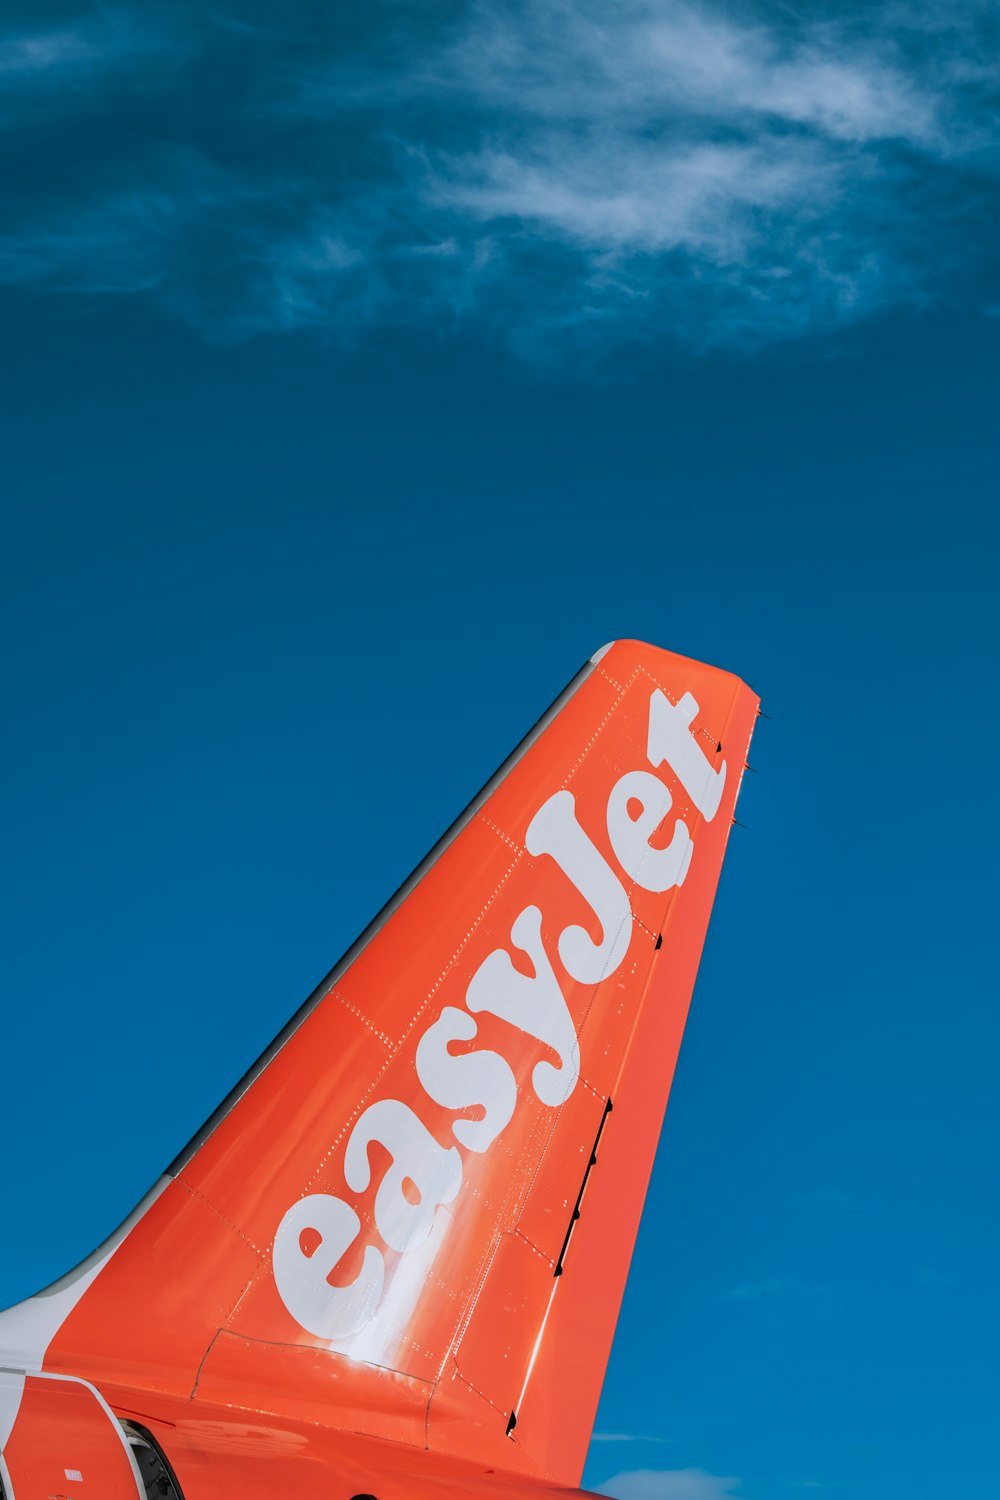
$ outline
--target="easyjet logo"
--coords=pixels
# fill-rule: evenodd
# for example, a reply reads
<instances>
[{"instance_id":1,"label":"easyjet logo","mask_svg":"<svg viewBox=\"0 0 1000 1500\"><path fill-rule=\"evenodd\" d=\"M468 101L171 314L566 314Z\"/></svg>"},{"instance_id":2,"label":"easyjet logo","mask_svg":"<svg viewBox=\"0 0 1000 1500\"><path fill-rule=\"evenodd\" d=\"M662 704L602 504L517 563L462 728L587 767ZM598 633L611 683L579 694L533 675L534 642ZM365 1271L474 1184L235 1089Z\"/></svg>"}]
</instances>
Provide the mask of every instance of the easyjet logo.
<instances>
[{"instance_id":1,"label":"easyjet logo","mask_svg":"<svg viewBox=\"0 0 1000 1500\"><path fill-rule=\"evenodd\" d=\"M543 1105L556 1109L572 1095L580 1073L579 1047L573 1020L541 937L542 912L528 904L511 924L510 944L530 959L533 978L516 968L507 946L491 951L470 979L463 1008L445 1006L422 1034L416 1048L416 1075L429 1098L450 1112L480 1107L482 1119L455 1118L451 1128L456 1145L441 1145L411 1106L394 1097L375 1101L359 1116L347 1141L342 1168L349 1191L361 1195L372 1185L368 1146L378 1141L392 1158L376 1190L373 1221L384 1246L405 1255L428 1239L438 1207L456 1199L463 1179L463 1152L485 1153L514 1115L518 1094L514 1071L500 1052L482 1049L452 1054L448 1044L473 1041L477 1034L476 1015L487 1011L543 1043L559 1061L539 1060L531 1074L531 1087ZM628 771L614 784L606 805L606 826L614 857L624 874L647 891L661 893L684 883L694 846L687 824L678 816L668 845L654 848L650 842L671 810L671 794L657 770L667 765L701 815L710 822L718 810L726 777L725 761L716 771L691 731L699 706L689 692L675 705L658 689L650 697L646 766ZM273 1270L278 1291L290 1315L309 1333L328 1341L347 1339L364 1328L378 1310L386 1279L383 1249L373 1242L365 1247L359 1273L349 1286L333 1286L329 1277L363 1232L360 1217L349 1203L329 1193L304 1196L286 1211L274 1239ZM603 935L597 943L583 926L567 925L556 942L560 961L571 979L591 985L612 975L625 958L632 934L632 911L622 880L580 824L573 793L561 789L543 803L528 824L524 845L532 856L550 855L593 910Z\"/></svg>"}]
</instances>

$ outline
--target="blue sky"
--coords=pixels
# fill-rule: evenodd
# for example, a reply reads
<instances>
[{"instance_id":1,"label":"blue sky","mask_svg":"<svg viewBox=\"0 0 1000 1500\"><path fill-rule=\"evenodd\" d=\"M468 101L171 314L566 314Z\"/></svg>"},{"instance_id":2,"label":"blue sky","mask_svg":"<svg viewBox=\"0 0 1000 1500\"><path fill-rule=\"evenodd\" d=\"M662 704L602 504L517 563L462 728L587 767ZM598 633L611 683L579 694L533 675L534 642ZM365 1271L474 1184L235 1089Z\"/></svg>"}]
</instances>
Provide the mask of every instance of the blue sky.
<instances>
[{"instance_id":1,"label":"blue sky","mask_svg":"<svg viewBox=\"0 0 1000 1500\"><path fill-rule=\"evenodd\" d=\"M936 1500L987 1493L994 1482L998 1232L994 930L996 807L985 785L996 732L998 235L997 7L561 4L507 5L11 7L0 31L3 196L0 241L4 691L5 1206L0 1303L26 1295L90 1249L135 1201L589 653L611 637L633 634L738 671L763 694L765 709L720 890L586 1476L626 1500L776 1500L813 1489L834 1500Z\"/></svg>"}]
</instances>

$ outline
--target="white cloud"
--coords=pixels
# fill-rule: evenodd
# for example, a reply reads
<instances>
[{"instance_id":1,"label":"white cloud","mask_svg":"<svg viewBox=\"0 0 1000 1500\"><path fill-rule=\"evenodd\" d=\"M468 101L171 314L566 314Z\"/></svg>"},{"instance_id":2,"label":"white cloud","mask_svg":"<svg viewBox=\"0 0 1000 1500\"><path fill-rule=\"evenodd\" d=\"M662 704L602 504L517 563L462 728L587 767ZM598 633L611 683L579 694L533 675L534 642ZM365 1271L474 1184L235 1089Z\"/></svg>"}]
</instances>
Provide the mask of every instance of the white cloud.
<instances>
[{"instance_id":1,"label":"white cloud","mask_svg":"<svg viewBox=\"0 0 1000 1500\"><path fill-rule=\"evenodd\" d=\"M751 349L772 340L833 329L895 307L926 305L988 241L980 222L983 181L1000 167L1000 130L990 104L1000 64L982 44L976 0L953 15L928 2L855 9L837 19L758 4L735 7L689 0L623 0L612 8L592 0L477 0L448 30L430 21L406 34L376 25L374 42L344 56L336 29L295 50L286 35L221 24L175 36L168 51L174 69L205 60L198 48L258 47L240 73L238 155L208 145L233 136L222 66L218 94L198 94L205 130L183 145L132 146L124 126L121 159L80 180L105 185L38 196L21 208L0 247L0 279L82 293L138 292L217 336L323 326L347 335L383 323L478 329L534 359L564 358L586 368L622 347L663 343ZM111 30L89 27L0 42L0 76L93 63L126 47L136 79L144 75L132 13L117 10ZM311 36L290 6L287 34ZM48 91L66 109L83 91Z\"/></svg>"},{"instance_id":2,"label":"white cloud","mask_svg":"<svg viewBox=\"0 0 1000 1500\"><path fill-rule=\"evenodd\" d=\"M774 1301L802 1291L800 1284L792 1279L772 1277L753 1282L743 1284L730 1289L725 1295L728 1300L755 1301Z\"/></svg>"},{"instance_id":3,"label":"white cloud","mask_svg":"<svg viewBox=\"0 0 1000 1500\"><path fill-rule=\"evenodd\" d=\"M597 1489L597 1493L620 1500L725 1500L733 1495L740 1482L738 1478L713 1475L697 1467L677 1470L638 1470L622 1472L609 1479Z\"/></svg>"},{"instance_id":4,"label":"white cloud","mask_svg":"<svg viewBox=\"0 0 1000 1500\"><path fill-rule=\"evenodd\" d=\"M0 79L11 79L19 76L45 74L90 62L98 53L92 41L82 31L62 30L0 38Z\"/></svg>"},{"instance_id":5,"label":"white cloud","mask_svg":"<svg viewBox=\"0 0 1000 1500\"><path fill-rule=\"evenodd\" d=\"M80 213L72 222L32 225L12 234L0 235L0 280L16 283L30 281L66 292L132 294L154 288L166 273L160 249L163 235L179 210L169 197L154 193L131 193L118 198L109 198L92 210Z\"/></svg>"},{"instance_id":6,"label":"white cloud","mask_svg":"<svg viewBox=\"0 0 1000 1500\"><path fill-rule=\"evenodd\" d=\"M898 137L923 141L939 136L936 97L927 95L897 50L891 29L856 33L845 23L790 21L749 7L740 21L721 7L692 0L622 0L612 9L587 0L541 0L527 8L479 0L457 42L431 77L523 116L574 122L616 120L638 127L662 118L731 122L746 116L811 126L833 137L856 140Z\"/></svg>"},{"instance_id":7,"label":"white cloud","mask_svg":"<svg viewBox=\"0 0 1000 1500\"><path fill-rule=\"evenodd\" d=\"M515 218L532 222L542 232L597 255L618 252L657 254L680 249L715 263L735 263L745 256L757 234L749 208L768 213L793 210L822 191L832 191L831 168L806 141L777 157L753 143L685 142L675 147L608 134L604 138L579 142L561 138L536 140L531 155L486 151L448 164L448 171L427 184L431 200L478 219Z\"/></svg>"},{"instance_id":8,"label":"white cloud","mask_svg":"<svg viewBox=\"0 0 1000 1500\"><path fill-rule=\"evenodd\" d=\"M591 1441L597 1443L625 1443L660 1444L669 1443L671 1439L661 1436L654 1436L616 1432L593 1432Z\"/></svg>"},{"instance_id":9,"label":"white cloud","mask_svg":"<svg viewBox=\"0 0 1000 1500\"><path fill-rule=\"evenodd\" d=\"M155 17L147 13L132 14L126 9L101 9L98 14L85 14L73 25L12 31L0 35L0 102L13 93L23 106L26 99L41 92L48 96L49 106L72 107L73 100L60 100L55 92L64 82L97 84L108 71L153 49L158 39ZM74 100L78 105L84 96L77 93Z\"/></svg>"},{"instance_id":10,"label":"white cloud","mask_svg":"<svg viewBox=\"0 0 1000 1500\"><path fill-rule=\"evenodd\" d=\"M839 1186L825 1186L809 1190L797 1196L793 1201L793 1206L802 1209L833 1212L848 1208L851 1203L850 1196Z\"/></svg>"},{"instance_id":11,"label":"white cloud","mask_svg":"<svg viewBox=\"0 0 1000 1500\"><path fill-rule=\"evenodd\" d=\"M953 1276L925 1266L914 1275L913 1283L916 1288L923 1290L942 1290L950 1288L956 1284Z\"/></svg>"}]
</instances>

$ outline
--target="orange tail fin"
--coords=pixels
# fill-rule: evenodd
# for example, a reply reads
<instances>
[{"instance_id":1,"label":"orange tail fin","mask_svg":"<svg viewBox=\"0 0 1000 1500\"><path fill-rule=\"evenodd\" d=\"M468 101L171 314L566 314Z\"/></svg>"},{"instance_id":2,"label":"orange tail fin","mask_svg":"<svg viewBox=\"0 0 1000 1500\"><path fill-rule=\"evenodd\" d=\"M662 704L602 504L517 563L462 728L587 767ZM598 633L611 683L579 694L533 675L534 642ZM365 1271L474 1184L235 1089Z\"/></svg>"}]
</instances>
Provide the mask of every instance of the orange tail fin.
<instances>
[{"instance_id":1,"label":"orange tail fin","mask_svg":"<svg viewBox=\"0 0 1000 1500\"><path fill-rule=\"evenodd\" d=\"M47 1345L46 1368L87 1375L106 1391L135 1387L227 1406L294 1415L576 1484L581 1471L757 707L757 697L734 676L647 646L619 641L593 659L173 1168L170 1180L98 1270L89 1269Z\"/></svg>"}]
</instances>

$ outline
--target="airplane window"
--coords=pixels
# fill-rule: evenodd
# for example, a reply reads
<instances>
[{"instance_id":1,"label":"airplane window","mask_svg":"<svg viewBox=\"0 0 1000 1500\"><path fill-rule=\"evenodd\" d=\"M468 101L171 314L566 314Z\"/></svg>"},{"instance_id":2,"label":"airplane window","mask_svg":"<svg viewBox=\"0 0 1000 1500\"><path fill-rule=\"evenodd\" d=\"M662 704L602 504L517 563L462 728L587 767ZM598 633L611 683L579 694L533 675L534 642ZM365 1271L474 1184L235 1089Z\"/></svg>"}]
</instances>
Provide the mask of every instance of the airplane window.
<instances>
[{"instance_id":1,"label":"airplane window","mask_svg":"<svg viewBox=\"0 0 1000 1500\"><path fill-rule=\"evenodd\" d=\"M145 1490L146 1500L183 1500L182 1492L165 1456L153 1437L146 1429L130 1421L122 1420L121 1425L125 1432L137 1463Z\"/></svg>"}]
</instances>

